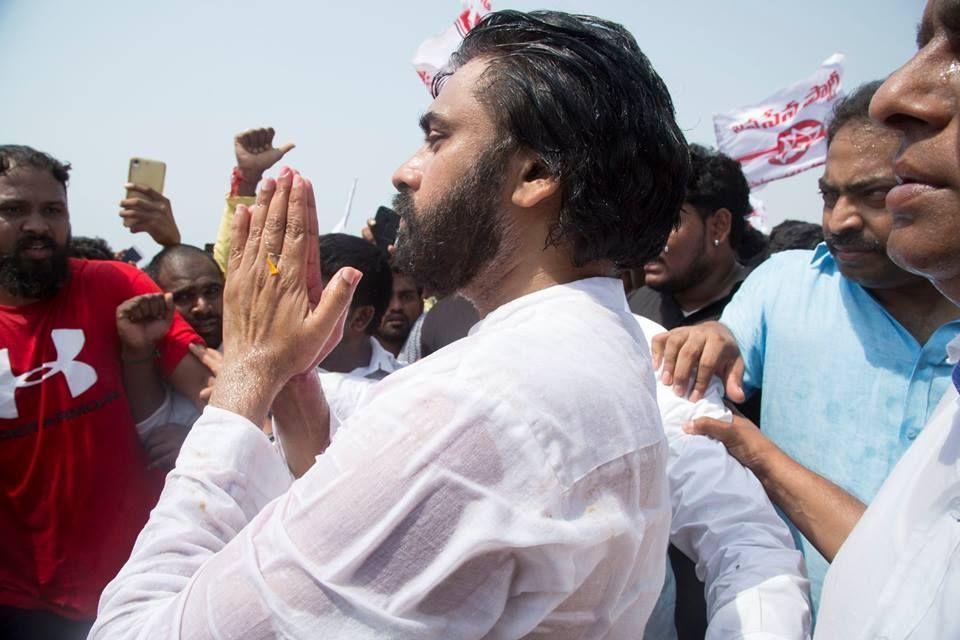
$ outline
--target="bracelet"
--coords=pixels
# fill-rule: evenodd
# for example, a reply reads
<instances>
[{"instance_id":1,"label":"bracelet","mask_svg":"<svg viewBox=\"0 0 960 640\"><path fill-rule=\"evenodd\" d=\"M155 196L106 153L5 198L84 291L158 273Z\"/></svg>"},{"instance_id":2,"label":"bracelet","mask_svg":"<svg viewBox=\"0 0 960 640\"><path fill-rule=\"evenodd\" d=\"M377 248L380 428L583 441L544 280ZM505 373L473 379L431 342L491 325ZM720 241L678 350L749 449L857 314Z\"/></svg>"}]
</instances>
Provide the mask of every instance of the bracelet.
<instances>
[{"instance_id":1,"label":"bracelet","mask_svg":"<svg viewBox=\"0 0 960 640\"><path fill-rule=\"evenodd\" d=\"M124 364L141 364L153 361L161 355L158 350L154 349L152 353L147 357L140 359L134 360L126 359L121 354L121 362Z\"/></svg>"},{"instance_id":2,"label":"bracelet","mask_svg":"<svg viewBox=\"0 0 960 640\"><path fill-rule=\"evenodd\" d=\"M253 184L253 182L247 179L236 165L232 170L230 184L230 196L234 197L238 195L239 189L241 183Z\"/></svg>"}]
</instances>

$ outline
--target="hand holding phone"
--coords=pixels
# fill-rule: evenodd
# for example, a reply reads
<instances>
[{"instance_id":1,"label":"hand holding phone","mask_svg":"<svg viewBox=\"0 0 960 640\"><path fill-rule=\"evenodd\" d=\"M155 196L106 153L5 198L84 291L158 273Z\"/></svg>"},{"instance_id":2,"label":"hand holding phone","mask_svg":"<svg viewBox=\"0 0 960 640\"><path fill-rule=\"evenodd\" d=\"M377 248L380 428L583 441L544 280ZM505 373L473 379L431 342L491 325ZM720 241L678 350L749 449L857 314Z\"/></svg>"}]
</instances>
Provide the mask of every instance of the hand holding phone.
<instances>
[{"instance_id":1,"label":"hand holding phone","mask_svg":"<svg viewBox=\"0 0 960 640\"><path fill-rule=\"evenodd\" d=\"M135 233L146 232L160 245L169 246L180 244L181 236L172 212L171 202L162 193L165 170L165 163L133 157L130 162L129 181L125 186L127 190L127 197L120 202L121 210L119 214L125 226Z\"/></svg>"},{"instance_id":2,"label":"hand holding phone","mask_svg":"<svg viewBox=\"0 0 960 640\"><path fill-rule=\"evenodd\" d=\"M128 183L142 186L151 189L157 193L162 195L164 184L166 167L165 162L135 157L129 161L128 179ZM133 197L128 189L127 198Z\"/></svg>"},{"instance_id":3,"label":"hand holding phone","mask_svg":"<svg viewBox=\"0 0 960 640\"><path fill-rule=\"evenodd\" d=\"M400 216L391 209L384 206L379 206L374 219L375 223L372 230L374 240L377 246L385 252L389 252L389 247L395 244L400 220Z\"/></svg>"}]
</instances>

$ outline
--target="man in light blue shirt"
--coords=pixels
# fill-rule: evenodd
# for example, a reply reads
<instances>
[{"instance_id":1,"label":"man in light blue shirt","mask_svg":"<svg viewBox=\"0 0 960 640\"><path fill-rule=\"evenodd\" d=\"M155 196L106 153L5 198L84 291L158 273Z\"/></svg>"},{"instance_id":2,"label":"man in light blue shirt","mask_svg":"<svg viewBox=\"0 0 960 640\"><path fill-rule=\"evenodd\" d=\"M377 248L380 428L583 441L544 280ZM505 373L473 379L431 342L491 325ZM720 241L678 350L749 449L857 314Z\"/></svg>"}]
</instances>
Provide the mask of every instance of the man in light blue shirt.
<instances>
[{"instance_id":1,"label":"man in light blue shirt","mask_svg":"<svg viewBox=\"0 0 960 640\"><path fill-rule=\"evenodd\" d=\"M766 435L791 458L845 489L864 503L869 503L893 468L922 429L950 382L951 365L946 362L946 344L960 333L960 312L925 279L902 270L890 261L884 249L893 220L885 205L885 194L896 184L892 161L899 144L899 135L868 121L868 104L879 83L870 83L853 92L838 108L828 133L829 147L826 168L820 184L824 202L823 221L825 243L813 251L790 251L774 255L747 278L719 319L737 342L744 361L744 392L762 388L761 427ZM813 598L816 604L828 564L809 541L795 533L807 563ZM714 323L699 330L724 331Z\"/></svg>"}]
</instances>

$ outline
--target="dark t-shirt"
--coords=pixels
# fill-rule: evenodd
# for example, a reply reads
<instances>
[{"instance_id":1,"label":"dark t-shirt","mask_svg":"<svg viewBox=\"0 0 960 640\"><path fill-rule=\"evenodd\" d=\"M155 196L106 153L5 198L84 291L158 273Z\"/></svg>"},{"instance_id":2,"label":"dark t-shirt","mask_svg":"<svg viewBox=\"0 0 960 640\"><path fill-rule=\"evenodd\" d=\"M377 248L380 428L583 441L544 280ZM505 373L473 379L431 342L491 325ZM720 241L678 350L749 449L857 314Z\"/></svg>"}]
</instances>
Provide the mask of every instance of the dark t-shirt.
<instances>
[{"instance_id":1,"label":"dark t-shirt","mask_svg":"<svg viewBox=\"0 0 960 640\"><path fill-rule=\"evenodd\" d=\"M689 326L712 320L718 320L724 309L740 286L742 280L735 284L729 294L685 317L680 307L670 294L662 293L647 287L642 287L632 292L628 297L629 306L632 312L654 321L668 330L683 326Z\"/></svg>"},{"instance_id":2,"label":"dark t-shirt","mask_svg":"<svg viewBox=\"0 0 960 640\"><path fill-rule=\"evenodd\" d=\"M467 336L470 328L480 320L479 313L470 301L457 294L453 294L438 301L425 316L422 327L421 336L421 357L425 357L449 344Z\"/></svg>"}]
</instances>

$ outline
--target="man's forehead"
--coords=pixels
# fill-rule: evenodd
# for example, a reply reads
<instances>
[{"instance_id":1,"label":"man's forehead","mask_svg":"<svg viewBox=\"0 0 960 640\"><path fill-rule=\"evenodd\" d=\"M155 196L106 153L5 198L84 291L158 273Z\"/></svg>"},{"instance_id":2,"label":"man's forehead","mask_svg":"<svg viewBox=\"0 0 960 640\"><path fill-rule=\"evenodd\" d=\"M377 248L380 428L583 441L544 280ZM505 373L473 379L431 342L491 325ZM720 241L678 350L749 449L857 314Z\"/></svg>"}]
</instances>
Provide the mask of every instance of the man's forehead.
<instances>
[{"instance_id":1,"label":"man's forehead","mask_svg":"<svg viewBox=\"0 0 960 640\"><path fill-rule=\"evenodd\" d=\"M222 284L221 278L210 275L204 275L196 277L191 277L182 275L163 277L169 274L162 274L161 280L165 286L163 288L168 291L175 293L186 291L193 289L201 289L212 284Z\"/></svg>"},{"instance_id":2,"label":"man's forehead","mask_svg":"<svg viewBox=\"0 0 960 640\"><path fill-rule=\"evenodd\" d=\"M840 129L835 136L828 150L825 169L825 177L829 179L832 175L836 179L843 176L844 182L849 174L859 174L858 179L866 174L886 176L893 176L893 163L900 141L899 134L865 121L850 124Z\"/></svg>"},{"instance_id":3,"label":"man's forehead","mask_svg":"<svg viewBox=\"0 0 960 640\"><path fill-rule=\"evenodd\" d=\"M441 83L440 91L431 104L425 118L429 119L433 118L443 121L454 123L476 117L476 112L483 110L475 95L476 87L489 63L484 60L472 60L458 69Z\"/></svg>"},{"instance_id":4,"label":"man's forehead","mask_svg":"<svg viewBox=\"0 0 960 640\"><path fill-rule=\"evenodd\" d=\"M0 199L7 200L22 200L66 203L66 188L50 172L26 167L14 167L0 175Z\"/></svg>"},{"instance_id":5,"label":"man's forehead","mask_svg":"<svg viewBox=\"0 0 960 640\"><path fill-rule=\"evenodd\" d=\"M213 261L201 256L179 256L169 260L165 263L160 271L160 279L165 284L167 289L182 288L222 282L222 278L219 269Z\"/></svg>"}]
</instances>

